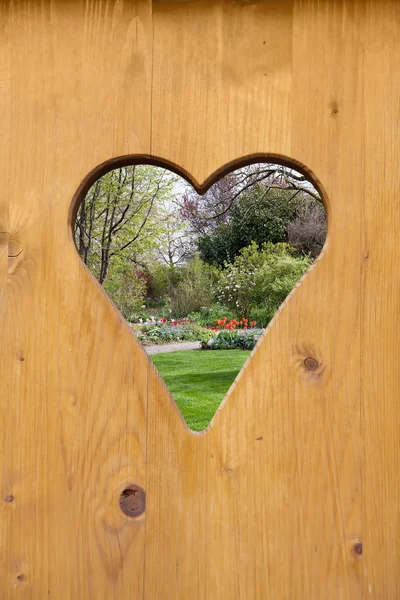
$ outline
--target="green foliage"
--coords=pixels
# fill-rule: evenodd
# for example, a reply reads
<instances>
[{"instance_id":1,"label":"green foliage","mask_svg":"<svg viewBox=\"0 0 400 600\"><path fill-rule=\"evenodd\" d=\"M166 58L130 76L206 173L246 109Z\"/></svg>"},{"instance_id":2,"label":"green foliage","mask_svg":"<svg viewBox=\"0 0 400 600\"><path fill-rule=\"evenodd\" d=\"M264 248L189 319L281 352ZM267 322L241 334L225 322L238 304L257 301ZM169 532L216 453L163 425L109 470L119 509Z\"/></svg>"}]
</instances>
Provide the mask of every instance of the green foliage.
<instances>
[{"instance_id":1,"label":"green foliage","mask_svg":"<svg viewBox=\"0 0 400 600\"><path fill-rule=\"evenodd\" d=\"M141 309L145 300L146 290L146 280L138 274L132 264L126 263L124 264L118 264L113 270L111 275L104 284L104 288L113 301L127 320L131 320L134 313Z\"/></svg>"},{"instance_id":2,"label":"green foliage","mask_svg":"<svg viewBox=\"0 0 400 600\"><path fill-rule=\"evenodd\" d=\"M79 208L75 224L75 239L81 257L106 290L126 318L132 321L153 320L148 329L138 333L145 341L201 339L200 334L159 329L157 322L162 317L179 319L188 316L200 326L209 326L224 318L230 321L244 317L265 327L278 307L311 263L310 256L314 257L319 251L325 238L326 222L324 211L316 193L300 175L276 165L257 165L242 169L224 178L202 196L186 194L176 175L164 169L148 165L135 165L116 169L104 175L90 188ZM194 247L199 247L199 254L193 256ZM297 251L285 242L291 240Z\"/></svg>"},{"instance_id":3,"label":"green foliage","mask_svg":"<svg viewBox=\"0 0 400 600\"><path fill-rule=\"evenodd\" d=\"M290 250L279 253L271 253L267 254L266 259L261 267L255 274L255 286L257 298L259 304L264 304L267 309L267 314L270 320L274 315L280 305L285 299L308 269L312 262L310 258L306 256L293 256Z\"/></svg>"},{"instance_id":4,"label":"green foliage","mask_svg":"<svg viewBox=\"0 0 400 600\"><path fill-rule=\"evenodd\" d=\"M153 292L153 296L155 300L165 299L171 292L178 283L181 277L181 269L176 267L161 263L156 263L152 268Z\"/></svg>"},{"instance_id":5,"label":"green foliage","mask_svg":"<svg viewBox=\"0 0 400 600\"><path fill-rule=\"evenodd\" d=\"M217 291L217 296L219 301L229 306L243 316L249 319L252 309L258 306L266 306L268 319L270 319L286 296L299 279L305 272L311 263L309 257L299 257L294 249L287 244L283 243L274 244L270 243L262 245L261 250L254 242L247 247L241 250L232 263L225 262L225 268L221 271Z\"/></svg>"},{"instance_id":6,"label":"green foliage","mask_svg":"<svg viewBox=\"0 0 400 600\"><path fill-rule=\"evenodd\" d=\"M220 273L217 291L217 297L220 302L227 305L232 309L242 316L248 318L250 311L250 307L255 304L255 300L257 293L255 279L256 270L261 267L263 260L263 255L259 252L257 243L253 242L248 247L241 250L233 262L224 262L224 268Z\"/></svg>"},{"instance_id":7,"label":"green foliage","mask_svg":"<svg viewBox=\"0 0 400 600\"><path fill-rule=\"evenodd\" d=\"M101 283L105 282L110 269L129 261L140 265L144 256L152 249L156 248L159 243L158 239L165 227L165 220L163 214L160 218L160 211L173 195L177 177L164 169L147 165L134 165L113 170L98 179L88 192L80 205L75 224L75 237L78 250L84 262Z\"/></svg>"},{"instance_id":8,"label":"green foliage","mask_svg":"<svg viewBox=\"0 0 400 600\"><path fill-rule=\"evenodd\" d=\"M251 331L235 330L231 331L223 330L206 342L202 342L202 349L221 350L229 350L234 349L251 350L256 346L257 336L256 332Z\"/></svg>"},{"instance_id":9,"label":"green foliage","mask_svg":"<svg viewBox=\"0 0 400 600\"><path fill-rule=\"evenodd\" d=\"M197 244L200 256L203 261L211 265L222 266L224 261L233 259L237 250L237 243L234 238L231 224L221 223L209 234L203 234L198 237Z\"/></svg>"},{"instance_id":10,"label":"green foliage","mask_svg":"<svg viewBox=\"0 0 400 600\"><path fill-rule=\"evenodd\" d=\"M250 321L256 321L258 327L263 328L267 327L271 319L270 314L266 306L261 304L261 305L252 306L250 310Z\"/></svg>"},{"instance_id":11,"label":"green foliage","mask_svg":"<svg viewBox=\"0 0 400 600\"><path fill-rule=\"evenodd\" d=\"M232 261L242 248L247 247L252 241L260 245L265 242L279 243L287 239L286 230L289 222L296 215L296 197L293 190L283 189L270 189L266 184L256 184L242 195L232 207L228 221L220 224L209 234L200 236L198 240L198 246L201 258L208 263L223 266L225 261Z\"/></svg>"},{"instance_id":12,"label":"green foliage","mask_svg":"<svg viewBox=\"0 0 400 600\"><path fill-rule=\"evenodd\" d=\"M177 318L183 317L204 307L210 306L213 303L214 295L213 289L217 273L216 269L202 262L197 254L193 259L187 262L185 266L180 269L180 278L177 284L170 292L169 301L172 317Z\"/></svg>"},{"instance_id":13,"label":"green foliage","mask_svg":"<svg viewBox=\"0 0 400 600\"><path fill-rule=\"evenodd\" d=\"M133 330L138 338L144 345L151 344L159 344L171 342L188 341L198 341L202 342L208 340L210 336L210 332L206 329L194 323L189 323L185 325L180 325L170 326L158 323L153 324L137 325L133 326Z\"/></svg>"},{"instance_id":14,"label":"green foliage","mask_svg":"<svg viewBox=\"0 0 400 600\"><path fill-rule=\"evenodd\" d=\"M205 327L210 327L214 325L216 321L222 319L226 317L228 321L234 320L238 316L236 311L234 311L228 307L223 305L219 303L215 303L208 307L202 307L199 311L188 314L188 317L193 321Z\"/></svg>"}]
</instances>

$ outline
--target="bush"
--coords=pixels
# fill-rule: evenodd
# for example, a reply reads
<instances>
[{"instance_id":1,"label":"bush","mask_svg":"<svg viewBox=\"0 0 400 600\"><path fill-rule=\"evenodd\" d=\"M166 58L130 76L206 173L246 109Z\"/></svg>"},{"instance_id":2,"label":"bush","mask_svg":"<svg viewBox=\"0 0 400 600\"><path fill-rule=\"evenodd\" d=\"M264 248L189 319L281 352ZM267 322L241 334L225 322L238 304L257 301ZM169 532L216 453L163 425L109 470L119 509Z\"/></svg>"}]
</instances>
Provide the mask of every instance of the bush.
<instances>
[{"instance_id":1,"label":"bush","mask_svg":"<svg viewBox=\"0 0 400 600\"><path fill-rule=\"evenodd\" d=\"M256 288L259 301L264 303L264 305L267 309L267 314L271 320L278 308L295 286L310 266L313 261L308 257L294 257L287 253L283 253L279 255L270 255L262 266L257 272L255 276Z\"/></svg>"},{"instance_id":2,"label":"bush","mask_svg":"<svg viewBox=\"0 0 400 600\"><path fill-rule=\"evenodd\" d=\"M132 265L128 264L118 265L114 268L112 275L104 282L104 288L108 294L127 320L131 319L134 313L141 309L144 302L146 291L146 281L135 269Z\"/></svg>"},{"instance_id":3,"label":"bush","mask_svg":"<svg viewBox=\"0 0 400 600\"><path fill-rule=\"evenodd\" d=\"M259 327L263 328L267 327L271 319L269 311L266 306L260 305L251 308L250 313L250 319L256 321Z\"/></svg>"},{"instance_id":4,"label":"bush","mask_svg":"<svg viewBox=\"0 0 400 600\"><path fill-rule=\"evenodd\" d=\"M217 291L218 300L248 318L254 308L266 307L266 320L269 321L285 298L308 268L312 261L309 257L299 256L296 250L286 243L264 244L260 248L253 242L248 247L241 250L233 263L225 263L225 269L221 271Z\"/></svg>"},{"instance_id":5,"label":"bush","mask_svg":"<svg viewBox=\"0 0 400 600\"><path fill-rule=\"evenodd\" d=\"M315 259L321 251L326 238L327 228L327 223L326 214L322 203L314 200L307 200L298 212L297 217L290 222L287 227L287 231L289 243L304 255L308 255Z\"/></svg>"},{"instance_id":6,"label":"bush","mask_svg":"<svg viewBox=\"0 0 400 600\"><path fill-rule=\"evenodd\" d=\"M151 269L152 283L152 294L149 294L149 297L157 302L164 301L165 297L170 293L180 280L180 269L172 266L165 265L157 262Z\"/></svg>"},{"instance_id":7,"label":"bush","mask_svg":"<svg viewBox=\"0 0 400 600\"><path fill-rule=\"evenodd\" d=\"M206 341L209 339L210 335L208 330L192 323L188 323L183 325L176 325L160 323L153 323L155 324L136 325L132 328L140 342L145 345L152 344L161 344L170 342L189 341Z\"/></svg>"},{"instance_id":8,"label":"bush","mask_svg":"<svg viewBox=\"0 0 400 600\"><path fill-rule=\"evenodd\" d=\"M188 314L188 316L191 320L204 327L209 327L215 324L216 321L224 318L225 317L229 320L233 320L237 315L234 311L223 305L218 303L214 303L210 308L202 307L199 311Z\"/></svg>"},{"instance_id":9,"label":"bush","mask_svg":"<svg viewBox=\"0 0 400 600\"><path fill-rule=\"evenodd\" d=\"M232 331L225 330L221 331L206 342L202 341L202 348L215 350L219 349L224 350L233 349L252 350L255 346L257 341L256 337L261 333L253 330L234 330Z\"/></svg>"},{"instance_id":10,"label":"bush","mask_svg":"<svg viewBox=\"0 0 400 600\"><path fill-rule=\"evenodd\" d=\"M201 308L212 304L214 295L213 290L216 274L216 269L202 262L197 254L194 258L181 268L181 273L180 280L174 288L170 291L169 300L171 315L175 318L181 318L193 312L198 312Z\"/></svg>"}]
</instances>

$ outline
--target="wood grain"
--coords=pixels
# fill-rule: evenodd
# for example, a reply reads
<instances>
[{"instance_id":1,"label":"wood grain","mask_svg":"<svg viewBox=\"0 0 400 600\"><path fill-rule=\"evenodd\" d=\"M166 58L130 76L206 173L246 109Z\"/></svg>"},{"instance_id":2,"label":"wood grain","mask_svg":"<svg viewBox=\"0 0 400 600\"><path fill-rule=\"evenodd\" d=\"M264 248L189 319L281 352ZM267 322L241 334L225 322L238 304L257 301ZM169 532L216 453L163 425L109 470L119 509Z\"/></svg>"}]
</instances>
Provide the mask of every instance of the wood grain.
<instances>
[{"instance_id":1,"label":"wood grain","mask_svg":"<svg viewBox=\"0 0 400 600\"><path fill-rule=\"evenodd\" d=\"M399 456L400 408L399 404L400 384L399 362L397 349L400 330L400 303L397 271L400 257L398 238L400 193L396 166L399 128L398 92L400 85L400 67L397 32L400 21L400 7L395 3L388 3L378 10L368 2L366 13L366 30L364 68L365 83L364 112L367 116L365 130L364 177L362 214L363 249L364 261L362 305L362 350L361 358L362 380L363 456L363 525L366 544L364 590L365 597L398 598L400 586L399 577L400 551L399 538L400 526L399 515L400 489L396 475ZM377 27L380 33L378 42L376 35ZM372 75L371 68L376 69L376 75Z\"/></svg>"},{"instance_id":2,"label":"wood grain","mask_svg":"<svg viewBox=\"0 0 400 600\"><path fill-rule=\"evenodd\" d=\"M396 475L400 426L398 351L400 329L397 280L399 213L397 158L399 142L399 7L391 0L175 1L125 0L25 0L0 3L0 137L0 397L1 487L0 586L2 598L20 598L275 599L399 598L399 486ZM168 160L200 184L218 170L248 155L275 154L300 162L322 183L329 217L328 239L322 256L282 308L206 432L195 435L188 430L160 378L115 308L82 264L74 247L71 231L72 198L89 173L105 161L138 154ZM135 520L124 516L117 505L121 491L132 482L145 488L146 513ZM316 372L304 368L307 356L319 361Z\"/></svg>"},{"instance_id":3,"label":"wood grain","mask_svg":"<svg viewBox=\"0 0 400 600\"><path fill-rule=\"evenodd\" d=\"M7 188L2 187L2 203L9 203L8 239L17 241L22 251L11 265L0 322L3 323L1 378L3 385L1 431L2 464L2 498L13 494L14 501L2 505L1 597L113 598L143 595L144 519L130 520L119 511L119 495L127 483L145 484L148 361L126 325L82 264L74 248L68 216L74 192L88 172L108 158L130 152L148 153L150 140L151 13L149 4L93 2L44 3L22 2L4 7L3 25L13 51L8 53L9 78L5 81L7 119L2 119L2 138L7 151L2 156Z\"/></svg>"}]
</instances>

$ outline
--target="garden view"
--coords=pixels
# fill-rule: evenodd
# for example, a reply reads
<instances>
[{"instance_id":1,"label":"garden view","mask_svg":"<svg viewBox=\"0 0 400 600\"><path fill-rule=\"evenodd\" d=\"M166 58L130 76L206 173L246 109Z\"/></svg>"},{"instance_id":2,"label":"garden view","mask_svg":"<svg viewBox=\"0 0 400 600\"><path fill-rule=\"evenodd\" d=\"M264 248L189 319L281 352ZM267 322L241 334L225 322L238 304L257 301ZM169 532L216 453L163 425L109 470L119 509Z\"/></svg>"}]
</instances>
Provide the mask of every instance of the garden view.
<instances>
[{"instance_id":1,"label":"garden view","mask_svg":"<svg viewBox=\"0 0 400 600\"><path fill-rule=\"evenodd\" d=\"M261 163L240 168L219 180L203 196L196 193L188 182L169 170L151 165L133 165L112 170L94 183L80 204L75 223L75 239L80 256L127 320L136 336L145 348L168 386L190 428L198 432L206 427L247 358L278 308L321 251L326 235L326 214L318 192L303 174L281 165Z\"/></svg>"}]
</instances>

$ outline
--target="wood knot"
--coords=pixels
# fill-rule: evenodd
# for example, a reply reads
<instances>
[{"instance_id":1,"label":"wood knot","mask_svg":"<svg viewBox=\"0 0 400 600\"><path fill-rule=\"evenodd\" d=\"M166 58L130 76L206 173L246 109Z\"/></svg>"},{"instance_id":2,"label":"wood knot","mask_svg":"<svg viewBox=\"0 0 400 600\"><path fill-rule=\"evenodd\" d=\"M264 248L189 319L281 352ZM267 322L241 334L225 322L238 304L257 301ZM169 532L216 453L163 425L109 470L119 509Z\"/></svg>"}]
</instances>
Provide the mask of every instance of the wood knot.
<instances>
[{"instance_id":1,"label":"wood knot","mask_svg":"<svg viewBox=\"0 0 400 600\"><path fill-rule=\"evenodd\" d=\"M234 469L232 467L228 466L224 466L222 469L222 473L227 474L229 477L234 471Z\"/></svg>"},{"instance_id":2,"label":"wood knot","mask_svg":"<svg viewBox=\"0 0 400 600\"><path fill-rule=\"evenodd\" d=\"M312 356L309 356L304 359L303 364L303 372L308 375L308 377L315 381L316 380L321 378L325 370L325 366L323 362Z\"/></svg>"},{"instance_id":3,"label":"wood knot","mask_svg":"<svg viewBox=\"0 0 400 600\"><path fill-rule=\"evenodd\" d=\"M8 233L8 272L10 275L14 274L17 267L20 261L21 255L23 254L24 248L22 241L20 237L17 233Z\"/></svg>"},{"instance_id":4,"label":"wood knot","mask_svg":"<svg viewBox=\"0 0 400 600\"><path fill-rule=\"evenodd\" d=\"M308 345L297 346L295 349L295 363L300 376L305 379L310 383L315 383L321 379L325 371L326 366L319 355L319 351L312 345L306 344Z\"/></svg>"},{"instance_id":5,"label":"wood knot","mask_svg":"<svg viewBox=\"0 0 400 600\"><path fill-rule=\"evenodd\" d=\"M144 513L145 509L146 499L146 495L144 489L137 485L133 484L123 490L120 496L119 502L121 510L125 515L131 518L137 517Z\"/></svg>"},{"instance_id":6,"label":"wood knot","mask_svg":"<svg viewBox=\"0 0 400 600\"><path fill-rule=\"evenodd\" d=\"M339 108L336 102L333 102L331 106L331 115L335 117L339 112Z\"/></svg>"},{"instance_id":7,"label":"wood knot","mask_svg":"<svg viewBox=\"0 0 400 600\"><path fill-rule=\"evenodd\" d=\"M305 357L304 364L306 369L311 371L315 371L318 368L319 364L317 360L315 358L311 357L307 357L306 359Z\"/></svg>"},{"instance_id":8,"label":"wood knot","mask_svg":"<svg viewBox=\"0 0 400 600\"><path fill-rule=\"evenodd\" d=\"M11 258L16 258L22 253L23 249L22 241L19 236L20 235L10 233L8 237L8 257Z\"/></svg>"}]
</instances>

